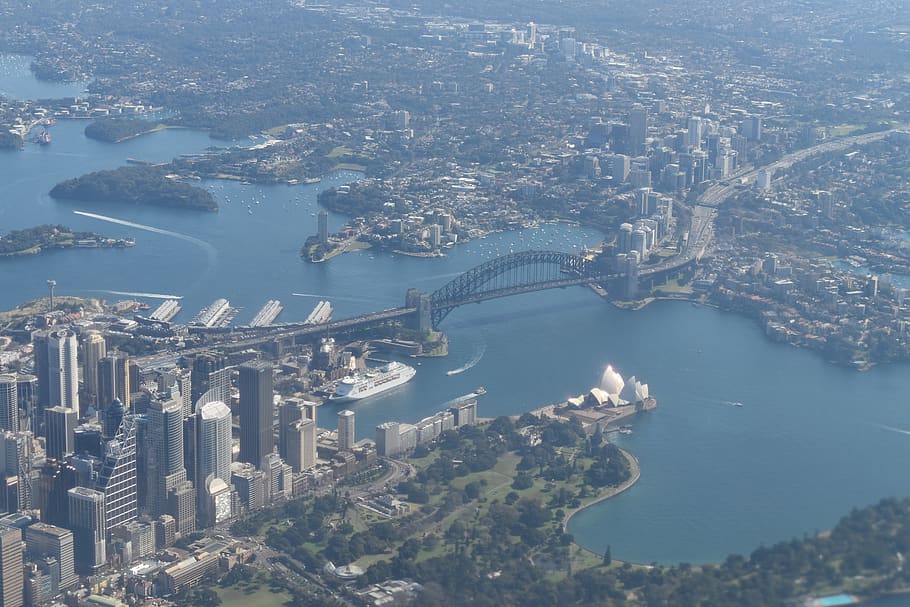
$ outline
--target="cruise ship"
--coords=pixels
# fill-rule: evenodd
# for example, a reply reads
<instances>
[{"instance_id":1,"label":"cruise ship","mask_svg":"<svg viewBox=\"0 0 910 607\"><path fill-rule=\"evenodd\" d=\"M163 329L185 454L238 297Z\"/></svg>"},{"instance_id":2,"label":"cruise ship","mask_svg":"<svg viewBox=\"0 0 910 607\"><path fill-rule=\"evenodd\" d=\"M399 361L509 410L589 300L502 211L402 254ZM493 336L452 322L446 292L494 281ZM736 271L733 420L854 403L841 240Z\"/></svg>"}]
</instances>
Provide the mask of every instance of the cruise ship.
<instances>
[{"instance_id":1,"label":"cruise ship","mask_svg":"<svg viewBox=\"0 0 910 607\"><path fill-rule=\"evenodd\" d=\"M381 393L403 384L412 379L417 372L413 367L394 361L385 365L346 377L336 383L335 392L330 398L333 402L347 402L367 398Z\"/></svg>"}]
</instances>

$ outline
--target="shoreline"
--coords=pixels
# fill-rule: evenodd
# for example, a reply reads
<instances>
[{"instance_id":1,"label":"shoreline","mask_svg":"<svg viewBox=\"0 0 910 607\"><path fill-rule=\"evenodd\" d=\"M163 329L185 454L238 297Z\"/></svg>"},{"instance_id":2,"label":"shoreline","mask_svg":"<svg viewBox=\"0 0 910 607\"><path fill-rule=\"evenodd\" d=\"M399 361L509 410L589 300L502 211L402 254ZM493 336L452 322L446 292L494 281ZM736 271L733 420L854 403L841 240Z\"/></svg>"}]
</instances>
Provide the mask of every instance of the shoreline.
<instances>
[{"instance_id":1,"label":"shoreline","mask_svg":"<svg viewBox=\"0 0 910 607\"><path fill-rule=\"evenodd\" d=\"M572 518L577 514L590 507L621 494L625 492L633 486L640 480L641 474L641 468L639 460L631 453L625 449L619 448L620 451L626 459L630 467L630 477L626 481L615 487L607 489L604 494L597 497L591 501L580 506L568 512L565 516L562 522L562 529L564 533L568 533L568 526ZM573 543L581 549L596 555L592 550L580 544L573 538Z\"/></svg>"}]
</instances>

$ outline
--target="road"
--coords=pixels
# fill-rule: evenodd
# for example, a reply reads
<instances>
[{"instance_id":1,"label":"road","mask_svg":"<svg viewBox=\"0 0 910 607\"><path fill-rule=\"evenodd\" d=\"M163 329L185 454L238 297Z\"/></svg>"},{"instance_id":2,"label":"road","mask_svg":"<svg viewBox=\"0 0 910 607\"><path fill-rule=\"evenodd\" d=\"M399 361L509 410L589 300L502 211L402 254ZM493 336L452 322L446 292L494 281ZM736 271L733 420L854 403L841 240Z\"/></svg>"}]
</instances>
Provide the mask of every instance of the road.
<instances>
[{"instance_id":1,"label":"road","mask_svg":"<svg viewBox=\"0 0 910 607\"><path fill-rule=\"evenodd\" d=\"M858 135L826 141L811 147L787 154L776 161L761 167L745 168L733 174L724 181L710 186L700 195L694 208L686 248L679 254L658 265L641 272L642 276L679 267L688 263L694 258L700 258L708 249L713 239L713 225L717 212L717 208L728 200L737 190L737 185L754 182L760 171L767 170L773 173L790 167L812 156L846 149L855 145L862 145L883 139L895 131L910 128L907 124L884 131Z\"/></svg>"}]
</instances>

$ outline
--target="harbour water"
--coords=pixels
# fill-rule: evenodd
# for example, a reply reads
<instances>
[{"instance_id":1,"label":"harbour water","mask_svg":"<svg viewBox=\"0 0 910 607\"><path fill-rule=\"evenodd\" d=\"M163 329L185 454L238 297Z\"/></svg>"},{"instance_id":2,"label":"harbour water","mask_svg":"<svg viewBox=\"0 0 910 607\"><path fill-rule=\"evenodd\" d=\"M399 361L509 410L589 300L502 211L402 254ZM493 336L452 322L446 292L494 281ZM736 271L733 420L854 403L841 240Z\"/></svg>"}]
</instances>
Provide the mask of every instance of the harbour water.
<instances>
[{"instance_id":1,"label":"harbour water","mask_svg":"<svg viewBox=\"0 0 910 607\"><path fill-rule=\"evenodd\" d=\"M687 303L660 302L638 312L616 310L582 287L512 297L457 309L443 323L451 341L448 358L417 360L417 378L390 393L354 405L358 437L372 436L375 425L390 418L412 422L436 411L439 404L484 385L480 415L515 414L586 391L596 383L607 363L648 383L660 405L634 422L634 432L615 439L642 460L642 480L626 494L586 510L573 519L569 530L589 549L601 552L610 544L614 557L640 562L707 562L829 527L851 508L910 493L902 464L910 459L909 375L906 366L882 367L861 374L828 365L811 353L768 342L752 320ZM113 146L84 138L84 122L62 121L52 129L53 144L0 153L0 231L55 222L116 237L135 237L138 246L121 250L73 250L0 262L0 310L45 294L45 280L55 278L58 292L121 299L110 291L182 296L181 322L220 296L243 308L236 322L245 324L268 299L280 299L285 308L278 320L303 319L320 299L332 301L336 318L401 305L408 286L431 291L478 263L507 252L535 248L570 251L599 241L597 231L564 224L490 236L450 250L445 258L415 259L368 251L342 255L324 264L307 265L298 258L299 245L316 229L316 194L322 189L357 178L357 174L337 173L312 186L246 185L234 182L208 182L222 209L216 214L93 203L56 202L46 195L56 182L91 171L123 165L127 157L160 161L214 144L204 133L170 129ZM331 427L337 406L320 408L321 424ZM341 227L345 218L330 214L330 229Z\"/></svg>"}]
</instances>

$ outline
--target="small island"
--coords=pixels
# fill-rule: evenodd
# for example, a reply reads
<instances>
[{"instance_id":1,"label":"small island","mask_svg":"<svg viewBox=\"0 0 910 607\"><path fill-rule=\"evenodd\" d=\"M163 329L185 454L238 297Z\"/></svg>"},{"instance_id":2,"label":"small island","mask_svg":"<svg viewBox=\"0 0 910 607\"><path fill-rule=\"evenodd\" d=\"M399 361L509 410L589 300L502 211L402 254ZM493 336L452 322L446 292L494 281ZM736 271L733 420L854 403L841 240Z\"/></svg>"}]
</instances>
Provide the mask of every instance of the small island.
<instances>
[{"instance_id":1,"label":"small island","mask_svg":"<svg viewBox=\"0 0 910 607\"><path fill-rule=\"evenodd\" d=\"M99 118L85 127L84 134L89 138L108 143L120 143L127 140L160 130L167 127L158 123L142 119L128 118Z\"/></svg>"},{"instance_id":2,"label":"small island","mask_svg":"<svg viewBox=\"0 0 910 607\"><path fill-rule=\"evenodd\" d=\"M208 190L179 181L177 177L166 173L162 168L147 166L129 166L111 170L94 172L57 184L50 192L51 197L58 199L169 207L195 210L218 211L218 206L213 196Z\"/></svg>"},{"instance_id":3,"label":"small island","mask_svg":"<svg viewBox=\"0 0 910 607\"><path fill-rule=\"evenodd\" d=\"M135 241L128 239L113 239L90 232L74 232L71 228L61 225L42 225L36 227L10 231L6 236L0 236L0 257L9 257L36 254L53 249L84 248L122 248L135 246Z\"/></svg>"}]
</instances>

